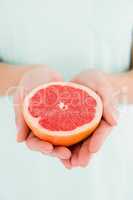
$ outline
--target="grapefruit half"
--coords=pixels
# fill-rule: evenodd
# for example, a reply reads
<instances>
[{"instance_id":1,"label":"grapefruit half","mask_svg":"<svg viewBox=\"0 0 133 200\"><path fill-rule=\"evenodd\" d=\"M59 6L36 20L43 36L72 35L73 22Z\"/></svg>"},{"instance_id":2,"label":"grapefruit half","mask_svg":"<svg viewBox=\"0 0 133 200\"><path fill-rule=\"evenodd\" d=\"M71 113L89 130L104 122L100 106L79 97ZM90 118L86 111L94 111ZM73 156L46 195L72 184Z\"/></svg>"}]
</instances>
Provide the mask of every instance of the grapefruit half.
<instances>
[{"instance_id":1,"label":"grapefruit half","mask_svg":"<svg viewBox=\"0 0 133 200\"><path fill-rule=\"evenodd\" d=\"M67 146L72 145L79 142L87 137L95 130L99 123L102 117L103 107L101 99L94 91L87 87L82 85L71 82L53 82L38 86L32 90L25 98L23 104L23 112L24 118L27 124L33 132L33 134L42 140L48 141L55 145L63 145Z\"/></svg>"}]
</instances>

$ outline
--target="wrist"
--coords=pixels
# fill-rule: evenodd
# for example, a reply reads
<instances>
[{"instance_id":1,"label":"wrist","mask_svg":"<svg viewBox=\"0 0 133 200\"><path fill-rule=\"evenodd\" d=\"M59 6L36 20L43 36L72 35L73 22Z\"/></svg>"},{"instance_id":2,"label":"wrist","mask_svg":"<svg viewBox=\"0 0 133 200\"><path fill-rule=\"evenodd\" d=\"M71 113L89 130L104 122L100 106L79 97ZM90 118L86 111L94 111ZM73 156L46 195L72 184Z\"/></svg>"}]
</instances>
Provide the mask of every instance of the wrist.
<instances>
[{"instance_id":1,"label":"wrist","mask_svg":"<svg viewBox=\"0 0 133 200\"><path fill-rule=\"evenodd\" d=\"M24 75L25 74L29 71L33 69L33 67L29 66L15 66L11 69L12 73L11 71L14 82L14 85L17 86Z\"/></svg>"},{"instance_id":2,"label":"wrist","mask_svg":"<svg viewBox=\"0 0 133 200\"><path fill-rule=\"evenodd\" d=\"M133 78L133 74L132 72L128 72L126 73L117 74L113 75L109 75L109 79L114 91L114 95L118 104L124 104L133 103L133 97L132 93L131 89L132 91Z\"/></svg>"},{"instance_id":3,"label":"wrist","mask_svg":"<svg viewBox=\"0 0 133 200\"><path fill-rule=\"evenodd\" d=\"M15 91L15 88L18 86L21 79L24 75L24 74L30 70L31 70L31 67L26 66L22 66L18 67L14 65L12 65L1 63L0 66L0 72L1 76L0 81L0 96L12 95Z\"/></svg>"}]
</instances>

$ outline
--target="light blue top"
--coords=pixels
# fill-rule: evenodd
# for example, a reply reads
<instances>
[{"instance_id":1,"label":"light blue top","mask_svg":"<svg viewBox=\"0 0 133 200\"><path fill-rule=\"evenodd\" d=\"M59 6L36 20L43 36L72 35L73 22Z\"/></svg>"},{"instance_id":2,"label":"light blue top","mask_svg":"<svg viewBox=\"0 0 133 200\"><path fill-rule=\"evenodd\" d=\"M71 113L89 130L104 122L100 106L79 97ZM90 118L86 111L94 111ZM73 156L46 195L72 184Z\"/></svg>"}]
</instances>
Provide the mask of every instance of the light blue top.
<instances>
[{"instance_id":1,"label":"light blue top","mask_svg":"<svg viewBox=\"0 0 133 200\"><path fill-rule=\"evenodd\" d=\"M133 0L0 0L0 56L5 62L19 64L41 63L49 65L61 71L67 80L83 69L96 67L105 71L112 72L117 72L125 70L129 68L131 40L131 33L133 22ZM8 104L4 99L0 99L0 196L0 200L97 200L133 200L133 138L132 129L133 109L128 109L127 112L123 112L118 126L114 130L99 152L93 158L87 169L75 169L71 171L64 169L57 159L51 158L42 154L29 151L25 145L18 145L15 140L16 127L13 113L13 106Z\"/></svg>"},{"instance_id":2,"label":"light blue top","mask_svg":"<svg viewBox=\"0 0 133 200\"><path fill-rule=\"evenodd\" d=\"M22 0L24 1L16 0L0 0L0 57L6 62L18 64L42 63L47 64L61 71L68 80L72 76L85 68L91 68L96 67L105 71L112 72L117 72L125 70L129 68L129 62L131 42L131 32L133 24L133 1L129 0L103 0L99 1L95 0L85 0L81 1L73 0L39 0L35 1L31 0Z\"/></svg>"}]
</instances>

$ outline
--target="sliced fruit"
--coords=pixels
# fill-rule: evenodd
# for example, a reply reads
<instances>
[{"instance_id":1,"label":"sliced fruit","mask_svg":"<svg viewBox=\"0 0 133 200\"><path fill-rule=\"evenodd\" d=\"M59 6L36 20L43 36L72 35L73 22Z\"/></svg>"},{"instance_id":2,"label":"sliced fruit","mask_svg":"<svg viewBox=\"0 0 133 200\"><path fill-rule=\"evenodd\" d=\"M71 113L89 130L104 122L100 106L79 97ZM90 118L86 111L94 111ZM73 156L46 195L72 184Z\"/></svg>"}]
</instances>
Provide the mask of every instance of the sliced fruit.
<instances>
[{"instance_id":1,"label":"sliced fruit","mask_svg":"<svg viewBox=\"0 0 133 200\"><path fill-rule=\"evenodd\" d=\"M40 86L34 89L25 97L23 105L23 114L26 122L35 135L42 140L48 141L55 145L64 145L68 146L79 142L89 136L95 130L98 125L100 121L102 116L103 108L102 102L100 98L94 91L89 88L82 85L70 82L52 82Z\"/></svg>"}]
</instances>

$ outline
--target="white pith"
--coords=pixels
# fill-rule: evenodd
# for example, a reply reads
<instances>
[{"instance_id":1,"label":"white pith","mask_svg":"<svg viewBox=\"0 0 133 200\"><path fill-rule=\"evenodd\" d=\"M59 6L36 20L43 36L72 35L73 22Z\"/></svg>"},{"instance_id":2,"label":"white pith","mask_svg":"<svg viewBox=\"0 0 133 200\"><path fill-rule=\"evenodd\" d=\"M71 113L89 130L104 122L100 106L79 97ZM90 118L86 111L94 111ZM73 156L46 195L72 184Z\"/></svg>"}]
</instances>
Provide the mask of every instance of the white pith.
<instances>
[{"instance_id":1,"label":"white pith","mask_svg":"<svg viewBox=\"0 0 133 200\"><path fill-rule=\"evenodd\" d=\"M68 106L63 103L65 102L60 101L60 103L58 105L61 110L67 110L68 108Z\"/></svg>"},{"instance_id":2,"label":"white pith","mask_svg":"<svg viewBox=\"0 0 133 200\"><path fill-rule=\"evenodd\" d=\"M95 127L99 122L102 116L103 109L103 105L101 99L94 91L89 88L85 86L81 85L71 82L52 82L42 85L39 86L34 89L25 97L23 105L23 111L24 117L28 123L32 125L33 128L39 129L40 132L48 135L59 136L64 136L73 135L73 133L78 134L83 131L88 129L88 131L91 127ZM38 123L39 119L40 118L36 118L32 117L28 110L29 102L30 98L36 94L36 92L43 88L43 89L54 85L70 86L72 87L84 90L85 91L96 100L97 103L96 108L95 116L91 122L89 123L76 128L70 131L51 131L43 127ZM63 106L61 103L59 106Z\"/></svg>"}]
</instances>

